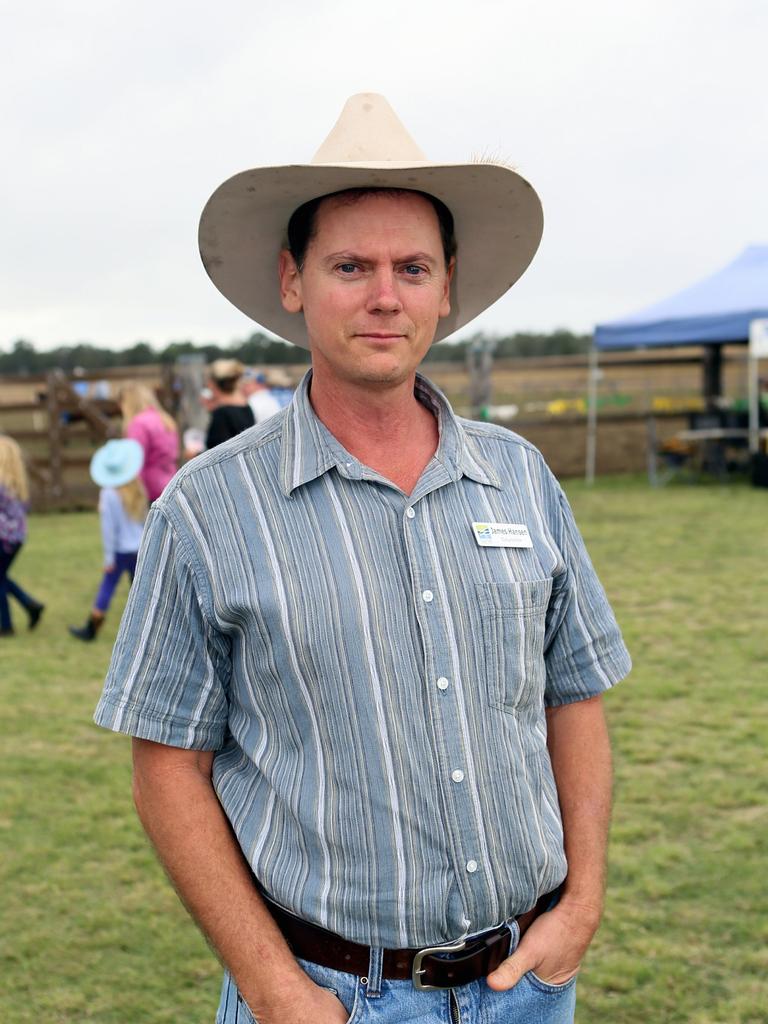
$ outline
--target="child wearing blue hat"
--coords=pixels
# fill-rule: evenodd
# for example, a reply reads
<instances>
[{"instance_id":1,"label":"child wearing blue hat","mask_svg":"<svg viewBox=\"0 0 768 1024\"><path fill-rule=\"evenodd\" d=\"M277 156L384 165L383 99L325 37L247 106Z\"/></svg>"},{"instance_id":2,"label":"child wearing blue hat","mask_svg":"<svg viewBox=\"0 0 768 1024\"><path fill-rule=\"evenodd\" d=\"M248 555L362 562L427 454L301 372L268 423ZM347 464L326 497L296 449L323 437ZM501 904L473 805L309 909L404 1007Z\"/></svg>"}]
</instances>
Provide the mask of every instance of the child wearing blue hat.
<instances>
[{"instance_id":1,"label":"child wearing blue hat","mask_svg":"<svg viewBox=\"0 0 768 1024\"><path fill-rule=\"evenodd\" d=\"M144 460L143 448L139 442L131 439L109 440L94 455L90 464L90 476L100 488L99 509L104 552L104 575L92 609L84 627L69 627L70 634L84 641L92 641L102 625L115 590L124 572L133 580L140 543L148 508L147 495L139 476Z\"/></svg>"}]
</instances>

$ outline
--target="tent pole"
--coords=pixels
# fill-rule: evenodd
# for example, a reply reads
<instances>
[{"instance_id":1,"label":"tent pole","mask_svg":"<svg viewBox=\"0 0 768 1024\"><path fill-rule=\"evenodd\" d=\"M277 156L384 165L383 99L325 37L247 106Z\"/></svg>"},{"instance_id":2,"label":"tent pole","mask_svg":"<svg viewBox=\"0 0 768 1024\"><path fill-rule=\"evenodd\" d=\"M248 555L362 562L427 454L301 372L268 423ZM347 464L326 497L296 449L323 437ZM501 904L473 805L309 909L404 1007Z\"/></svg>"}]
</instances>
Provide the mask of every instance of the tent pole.
<instances>
[{"instance_id":1,"label":"tent pole","mask_svg":"<svg viewBox=\"0 0 768 1024\"><path fill-rule=\"evenodd\" d=\"M713 412L719 408L719 400L722 393L722 343L715 343L703 348L703 386L705 407L708 412Z\"/></svg>"},{"instance_id":2,"label":"tent pole","mask_svg":"<svg viewBox=\"0 0 768 1024\"><path fill-rule=\"evenodd\" d=\"M749 424L749 449L752 456L756 456L760 451L760 394L759 359L768 357L768 318L759 318L751 321L749 335L748 364Z\"/></svg>"},{"instance_id":3,"label":"tent pole","mask_svg":"<svg viewBox=\"0 0 768 1024\"><path fill-rule=\"evenodd\" d=\"M597 386L599 373L598 352L594 342L589 354L588 385L587 431L585 481L588 485L594 484L596 465L597 421Z\"/></svg>"}]
</instances>

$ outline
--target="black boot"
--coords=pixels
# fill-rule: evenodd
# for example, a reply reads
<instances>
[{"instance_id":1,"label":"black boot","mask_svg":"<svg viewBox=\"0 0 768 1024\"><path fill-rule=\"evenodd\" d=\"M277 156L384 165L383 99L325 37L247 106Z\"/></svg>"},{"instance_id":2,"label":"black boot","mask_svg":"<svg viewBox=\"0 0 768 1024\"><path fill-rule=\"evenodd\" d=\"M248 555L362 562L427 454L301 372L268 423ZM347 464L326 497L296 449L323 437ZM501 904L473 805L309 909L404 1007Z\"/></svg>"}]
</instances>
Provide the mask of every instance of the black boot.
<instances>
[{"instance_id":1,"label":"black boot","mask_svg":"<svg viewBox=\"0 0 768 1024\"><path fill-rule=\"evenodd\" d=\"M29 618L29 629L31 630L36 627L45 608L43 604L36 602L26 608Z\"/></svg>"},{"instance_id":2,"label":"black boot","mask_svg":"<svg viewBox=\"0 0 768 1024\"><path fill-rule=\"evenodd\" d=\"M103 618L90 615L88 619L83 627L77 627L69 626L69 632L75 637L87 642L93 641L103 622Z\"/></svg>"}]
</instances>

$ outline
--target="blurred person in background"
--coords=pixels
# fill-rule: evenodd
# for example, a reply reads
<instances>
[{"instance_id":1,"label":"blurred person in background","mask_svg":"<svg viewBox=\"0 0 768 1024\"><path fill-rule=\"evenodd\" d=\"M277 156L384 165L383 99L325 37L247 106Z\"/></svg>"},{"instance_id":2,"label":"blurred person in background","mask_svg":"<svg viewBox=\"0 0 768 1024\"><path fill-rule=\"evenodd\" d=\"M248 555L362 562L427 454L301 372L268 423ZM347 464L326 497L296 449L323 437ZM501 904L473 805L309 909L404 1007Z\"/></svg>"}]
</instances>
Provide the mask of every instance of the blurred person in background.
<instances>
[{"instance_id":1,"label":"blurred person in background","mask_svg":"<svg viewBox=\"0 0 768 1024\"><path fill-rule=\"evenodd\" d=\"M278 404L280 408L284 408L290 403L295 389L295 385L291 377L283 367L270 367L265 373L267 383L270 389L271 394Z\"/></svg>"},{"instance_id":2,"label":"blurred person in background","mask_svg":"<svg viewBox=\"0 0 768 1024\"><path fill-rule=\"evenodd\" d=\"M104 574L92 609L84 626L80 627L69 626L69 632L82 641L93 641L102 625L116 588L123 574L127 571L132 582L135 571L138 551L148 510L148 496L141 478L144 456L141 444L133 439L113 439L97 451L91 460L90 471L93 481L100 487L99 510L104 553Z\"/></svg>"},{"instance_id":3,"label":"blurred person in background","mask_svg":"<svg viewBox=\"0 0 768 1024\"><path fill-rule=\"evenodd\" d=\"M199 393L198 399L201 406L210 416L217 405L216 398L211 388L206 386L201 389Z\"/></svg>"},{"instance_id":4,"label":"blurred person in background","mask_svg":"<svg viewBox=\"0 0 768 1024\"><path fill-rule=\"evenodd\" d=\"M184 430L182 437L182 457L185 463L205 451L206 445L206 431L194 426ZM216 401L213 391L207 386L198 391L198 401L200 405L210 417L216 407Z\"/></svg>"},{"instance_id":5,"label":"blurred person in background","mask_svg":"<svg viewBox=\"0 0 768 1024\"><path fill-rule=\"evenodd\" d=\"M246 397L254 415L255 423L263 422L280 410L281 405L273 394L268 382L267 376L262 372L247 368L244 372L241 384L241 390Z\"/></svg>"},{"instance_id":6,"label":"blurred person in background","mask_svg":"<svg viewBox=\"0 0 768 1024\"><path fill-rule=\"evenodd\" d=\"M209 449L230 439L255 424L255 418L247 399L240 389L240 385L244 370L243 364L234 359L220 359L213 362L208 368L207 387L212 393L214 406L209 423L205 445Z\"/></svg>"},{"instance_id":7,"label":"blurred person in background","mask_svg":"<svg viewBox=\"0 0 768 1024\"><path fill-rule=\"evenodd\" d=\"M141 477L149 502L153 501L160 496L165 487L175 474L178 466L180 444L177 426L174 420L161 406L153 390L144 384L132 383L123 386L118 394L124 425L123 432L125 437L137 441L143 449L144 460Z\"/></svg>"},{"instance_id":8,"label":"blurred person in background","mask_svg":"<svg viewBox=\"0 0 768 1024\"><path fill-rule=\"evenodd\" d=\"M26 539L29 492L27 478L21 451L17 443L9 437L0 435L0 637L14 634L8 598L12 596L21 604L29 618L29 629L35 628L44 609L44 605L34 599L7 576L11 565Z\"/></svg>"}]
</instances>

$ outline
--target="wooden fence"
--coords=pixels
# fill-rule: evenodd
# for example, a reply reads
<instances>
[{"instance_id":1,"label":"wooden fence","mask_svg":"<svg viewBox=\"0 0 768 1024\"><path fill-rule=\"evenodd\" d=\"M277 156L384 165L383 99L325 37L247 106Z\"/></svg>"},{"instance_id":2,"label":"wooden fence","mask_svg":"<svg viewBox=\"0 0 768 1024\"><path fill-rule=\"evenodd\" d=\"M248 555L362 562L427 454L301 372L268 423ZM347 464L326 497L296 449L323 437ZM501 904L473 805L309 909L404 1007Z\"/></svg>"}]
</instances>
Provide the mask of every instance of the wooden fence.
<instances>
[{"instance_id":1,"label":"wooden fence","mask_svg":"<svg viewBox=\"0 0 768 1024\"><path fill-rule=\"evenodd\" d=\"M93 452L109 438L121 435L120 409L116 397L121 384L128 381L140 381L154 388L165 405L172 408L172 370L157 366L98 371L70 377L58 369L45 374L20 377L0 377L0 432L10 435L22 445L30 478L32 506L35 511L43 511L94 507L98 490L90 479L88 468Z\"/></svg>"},{"instance_id":2,"label":"wooden fence","mask_svg":"<svg viewBox=\"0 0 768 1024\"><path fill-rule=\"evenodd\" d=\"M95 448L122 430L116 397L120 384L133 379L153 386L181 427L200 426L198 397L204 366L197 356L176 365L121 368L68 377L60 371L35 377L0 377L0 431L18 439L26 452L33 488L33 506L36 510L93 507L98 493L88 475L88 464ZM688 414L702 407L702 362L699 350L689 348L665 353L615 353L601 357L597 473L643 472L647 466L650 445L661 444L686 425ZM490 418L521 434L540 448L554 472L562 478L584 473L587 425L588 360L583 356L496 360L493 366ZM429 362L424 371L446 393L459 415L473 415L470 378L463 363ZM744 346L734 346L724 352L724 393L732 400L742 400L746 394L746 358ZM295 384L305 367L285 367Z\"/></svg>"}]
</instances>

